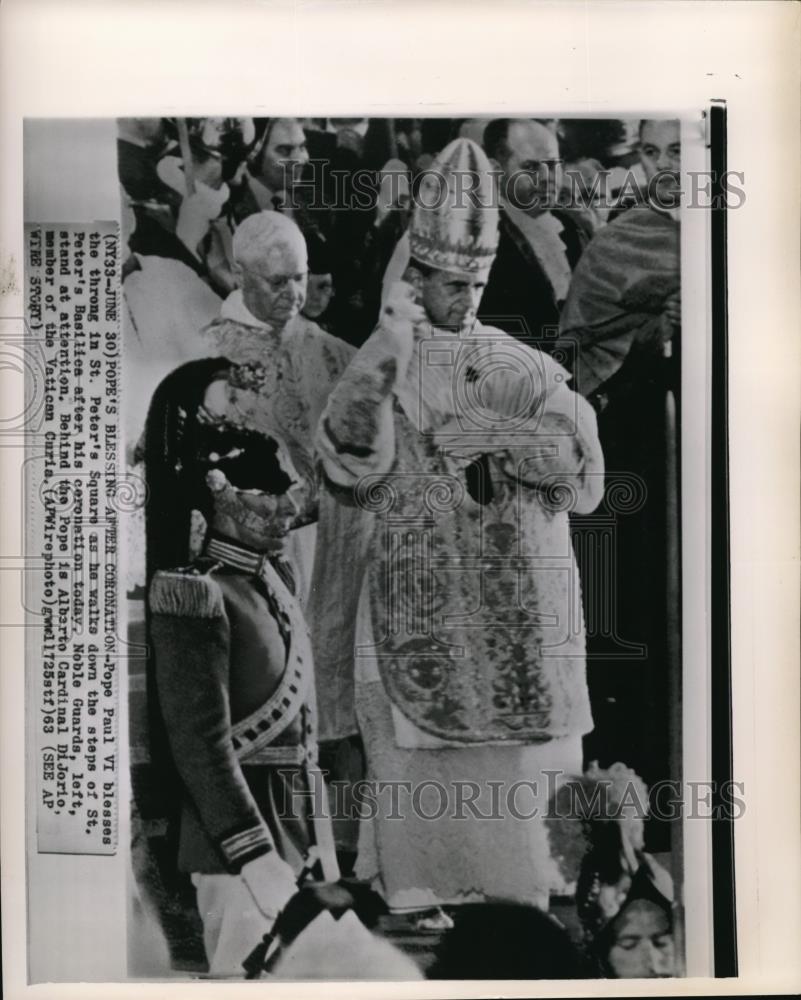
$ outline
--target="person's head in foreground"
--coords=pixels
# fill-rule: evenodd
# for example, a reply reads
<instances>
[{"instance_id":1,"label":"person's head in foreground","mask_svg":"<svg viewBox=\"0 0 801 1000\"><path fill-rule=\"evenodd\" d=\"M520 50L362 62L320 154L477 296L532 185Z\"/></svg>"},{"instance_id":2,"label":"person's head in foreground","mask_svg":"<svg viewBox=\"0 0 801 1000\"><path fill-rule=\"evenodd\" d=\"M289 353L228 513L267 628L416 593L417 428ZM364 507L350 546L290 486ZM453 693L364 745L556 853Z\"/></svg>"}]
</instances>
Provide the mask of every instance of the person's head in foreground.
<instances>
[{"instance_id":1,"label":"person's head in foreground","mask_svg":"<svg viewBox=\"0 0 801 1000\"><path fill-rule=\"evenodd\" d=\"M647 119L641 121L639 133L639 153L642 166L648 182L648 197L652 204L664 210L678 208L680 204L681 188L680 166L681 162L680 131L678 120L655 120Z\"/></svg>"},{"instance_id":2,"label":"person's head in foreground","mask_svg":"<svg viewBox=\"0 0 801 1000\"><path fill-rule=\"evenodd\" d=\"M410 259L405 278L417 291L428 318L434 326L457 330L469 330L474 324L478 308L497 249L498 237L498 211L494 201L490 163L480 147L469 139L462 138L453 141L438 155L420 181L409 229Z\"/></svg>"},{"instance_id":3,"label":"person's head in foreground","mask_svg":"<svg viewBox=\"0 0 801 1000\"><path fill-rule=\"evenodd\" d=\"M676 967L671 900L657 885L650 867L644 864L633 877L629 891L614 915L602 924L591 940L590 947L602 973L613 978L653 978L674 976Z\"/></svg>"},{"instance_id":4,"label":"person's head in foreground","mask_svg":"<svg viewBox=\"0 0 801 1000\"><path fill-rule=\"evenodd\" d=\"M669 977L675 974L675 956L671 922L669 912L654 902L642 899L633 901L625 906L613 924L613 929L606 958L609 973L616 978L644 978Z\"/></svg>"},{"instance_id":5,"label":"person's head in foreground","mask_svg":"<svg viewBox=\"0 0 801 1000\"><path fill-rule=\"evenodd\" d=\"M304 305L307 293L308 259L306 243L298 226L286 216L278 212L264 211L250 216L241 222L233 235L234 272L241 290L244 304L255 318L280 330L295 317Z\"/></svg>"},{"instance_id":6,"label":"person's head in foreground","mask_svg":"<svg viewBox=\"0 0 801 1000\"><path fill-rule=\"evenodd\" d=\"M434 964L428 974L429 978L444 980L499 979L566 979L585 978L587 970L583 956L566 931L556 920L537 908L518 904L498 902L460 906L454 914L455 926L443 936L437 948Z\"/></svg>"},{"instance_id":7,"label":"person's head in foreground","mask_svg":"<svg viewBox=\"0 0 801 1000\"><path fill-rule=\"evenodd\" d=\"M232 367L226 359L205 359L183 365L166 377L156 392L148 420L148 481L153 487L149 511L155 520L168 522L167 508L175 507L178 518L188 519L188 511L197 510L202 514L210 530L267 555L278 555L284 550L289 531L298 512L298 476L283 446L275 439L230 420L227 415L228 378Z\"/></svg>"}]
</instances>

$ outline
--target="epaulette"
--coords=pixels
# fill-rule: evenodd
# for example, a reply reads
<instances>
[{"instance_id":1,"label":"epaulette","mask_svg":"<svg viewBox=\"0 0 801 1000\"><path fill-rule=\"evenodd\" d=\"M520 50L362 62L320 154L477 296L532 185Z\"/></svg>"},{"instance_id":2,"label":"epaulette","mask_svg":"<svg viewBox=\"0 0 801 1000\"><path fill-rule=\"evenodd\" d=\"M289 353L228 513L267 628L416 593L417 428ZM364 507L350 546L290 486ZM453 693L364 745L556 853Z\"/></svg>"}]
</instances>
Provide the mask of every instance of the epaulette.
<instances>
[{"instance_id":1,"label":"epaulette","mask_svg":"<svg viewBox=\"0 0 801 1000\"><path fill-rule=\"evenodd\" d=\"M157 614L196 618L212 618L224 615L224 603L222 591L218 583L211 575L214 563L204 573L198 567L194 566L183 569L158 571L154 576L150 587L149 600L151 612Z\"/></svg>"}]
</instances>

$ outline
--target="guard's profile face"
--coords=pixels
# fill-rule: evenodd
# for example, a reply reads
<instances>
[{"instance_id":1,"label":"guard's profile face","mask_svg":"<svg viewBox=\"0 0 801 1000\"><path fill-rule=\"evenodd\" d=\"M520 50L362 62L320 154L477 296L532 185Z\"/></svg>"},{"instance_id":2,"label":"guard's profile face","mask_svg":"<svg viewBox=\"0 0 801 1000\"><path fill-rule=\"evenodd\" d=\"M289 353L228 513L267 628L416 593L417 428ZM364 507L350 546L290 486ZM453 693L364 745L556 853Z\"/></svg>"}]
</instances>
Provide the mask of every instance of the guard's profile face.
<instances>
[{"instance_id":1,"label":"guard's profile face","mask_svg":"<svg viewBox=\"0 0 801 1000\"><path fill-rule=\"evenodd\" d=\"M251 490L237 490L238 498L244 510L251 514L239 528L239 535L241 541L269 554L277 554L283 551L292 523L300 508L296 497L297 485L293 484L284 494L277 495Z\"/></svg>"},{"instance_id":2,"label":"guard's profile face","mask_svg":"<svg viewBox=\"0 0 801 1000\"><path fill-rule=\"evenodd\" d=\"M232 534L241 542L267 554L278 555L284 550L292 524L301 509L303 484L291 460L280 444L275 458L286 485L279 493L259 489L231 488L215 495L215 524L227 533Z\"/></svg>"}]
</instances>

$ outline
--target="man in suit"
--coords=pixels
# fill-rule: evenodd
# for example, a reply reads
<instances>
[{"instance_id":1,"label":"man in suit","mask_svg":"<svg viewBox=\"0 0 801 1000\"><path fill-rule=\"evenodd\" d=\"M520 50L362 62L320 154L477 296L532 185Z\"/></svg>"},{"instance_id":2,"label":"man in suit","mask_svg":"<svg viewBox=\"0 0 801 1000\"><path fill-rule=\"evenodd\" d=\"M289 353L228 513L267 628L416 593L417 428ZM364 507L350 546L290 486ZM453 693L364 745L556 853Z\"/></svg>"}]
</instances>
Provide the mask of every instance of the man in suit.
<instances>
[{"instance_id":1,"label":"man in suit","mask_svg":"<svg viewBox=\"0 0 801 1000\"><path fill-rule=\"evenodd\" d=\"M555 208L560 187L560 166L558 142L553 132L544 125L529 119L495 119L487 125L484 135L484 147L496 170L499 184L500 232L498 251L480 306L479 315L484 321L522 339L533 338L540 349L548 350L549 331L555 337L562 305L567 297L572 272L592 233L591 226L577 210Z\"/></svg>"},{"instance_id":2,"label":"man in suit","mask_svg":"<svg viewBox=\"0 0 801 1000\"><path fill-rule=\"evenodd\" d=\"M300 181L309 158L304 129L297 118L274 118L255 121L261 131L248 157L248 168L235 193L232 205L232 213L237 223L257 212L267 210L277 210L294 219L296 212L295 188Z\"/></svg>"}]
</instances>

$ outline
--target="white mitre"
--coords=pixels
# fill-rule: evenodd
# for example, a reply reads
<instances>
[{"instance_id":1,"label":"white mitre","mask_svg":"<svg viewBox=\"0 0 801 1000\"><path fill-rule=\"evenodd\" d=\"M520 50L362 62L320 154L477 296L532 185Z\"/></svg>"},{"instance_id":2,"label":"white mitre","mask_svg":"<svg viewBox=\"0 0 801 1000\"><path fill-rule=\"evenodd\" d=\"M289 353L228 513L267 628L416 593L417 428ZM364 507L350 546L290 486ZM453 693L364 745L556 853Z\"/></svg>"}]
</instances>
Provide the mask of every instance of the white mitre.
<instances>
[{"instance_id":1,"label":"white mitre","mask_svg":"<svg viewBox=\"0 0 801 1000\"><path fill-rule=\"evenodd\" d=\"M487 278L497 250L499 214L491 165L483 150L472 140L461 138L453 141L440 152L422 178L415 200L409 231L410 254L413 259L430 267L455 273L468 278Z\"/></svg>"}]
</instances>

